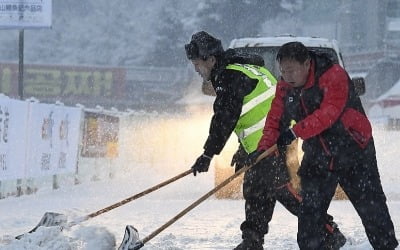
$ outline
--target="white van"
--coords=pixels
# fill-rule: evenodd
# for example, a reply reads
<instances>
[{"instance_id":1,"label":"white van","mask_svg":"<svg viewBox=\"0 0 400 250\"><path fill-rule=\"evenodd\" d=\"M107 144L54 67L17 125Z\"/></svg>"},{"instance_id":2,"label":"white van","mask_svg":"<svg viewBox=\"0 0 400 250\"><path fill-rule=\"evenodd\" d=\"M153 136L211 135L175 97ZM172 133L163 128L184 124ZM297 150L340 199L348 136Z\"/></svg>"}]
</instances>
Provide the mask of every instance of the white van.
<instances>
[{"instance_id":1,"label":"white van","mask_svg":"<svg viewBox=\"0 0 400 250\"><path fill-rule=\"evenodd\" d=\"M242 51L246 53L259 54L264 58L266 68L270 70L273 75L277 78L279 77L279 70L276 61L276 56L279 49L282 45L288 42L298 41L304 44L309 49L316 52L327 54L334 62L338 63L343 67L345 67L337 41L325 38L315 37L302 37L290 35L280 35L282 36L266 37L240 38L232 40L228 48L234 48L235 50ZM360 77L351 78L356 88L358 95L361 95L365 93L365 86L364 79Z\"/></svg>"},{"instance_id":2,"label":"white van","mask_svg":"<svg viewBox=\"0 0 400 250\"><path fill-rule=\"evenodd\" d=\"M344 65L337 41L324 38L314 37L299 37L291 35L282 35L284 36L266 37L244 38L235 39L230 42L229 48L233 48L247 53L257 54L261 55L264 59L265 65L275 76L279 75L276 62L276 56L279 49L283 44L290 42L297 41L302 43L311 50L318 52L322 52L328 54L332 60L338 63L344 67Z\"/></svg>"}]
</instances>

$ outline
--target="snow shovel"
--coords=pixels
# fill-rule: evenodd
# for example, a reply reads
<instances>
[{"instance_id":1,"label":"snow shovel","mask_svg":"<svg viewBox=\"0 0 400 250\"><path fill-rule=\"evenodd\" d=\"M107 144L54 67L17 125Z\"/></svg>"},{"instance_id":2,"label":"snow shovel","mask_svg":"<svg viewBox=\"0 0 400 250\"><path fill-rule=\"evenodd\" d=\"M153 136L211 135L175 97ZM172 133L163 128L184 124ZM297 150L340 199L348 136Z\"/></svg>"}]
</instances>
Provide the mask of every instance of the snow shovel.
<instances>
[{"instance_id":1,"label":"snow shovel","mask_svg":"<svg viewBox=\"0 0 400 250\"><path fill-rule=\"evenodd\" d=\"M141 197L165 186L192 173L192 169L190 169L178 175L163 182L145 190L141 192L109 206L87 215L79 218L74 221L67 223L67 217L63 214L51 212L46 212L43 216L38 225L28 232L29 233L35 232L38 228L42 226L49 227L54 226L71 227L89 219L109 211ZM15 237L16 239L20 239L24 234L22 234Z\"/></svg>"},{"instance_id":2,"label":"snow shovel","mask_svg":"<svg viewBox=\"0 0 400 250\"><path fill-rule=\"evenodd\" d=\"M165 229L194 208L202 202L208 198L241 174L251 168L251 167L255 165L246 166L238 171L211 190L178 214L162 226L146 237L141 240L139 238L139 234L137 229L131 225L126 225L125 233L121 244L117 250L136 250L142 248L144 244L153 238ZM256 163L257 163L261 160L277 150L276 144L270 148L263 153L257 158Z\"/></svg>"},{"instance_id":3,"label":"snow shovel","mask_svg":"<svg viewBox=\"0 0 400 250\"><path fill-rule=\"evenodd\" d=\"M64 225L67 221L67 217L65 215L58 213L50 212L46 212L40 221L33 229L28 232L29 233L35 232L39 227L43 226L48 227L60 225ZM16 235L15 239L19 239L26 234L22 234L17 236Z\"/></svg>"}]
</instances>

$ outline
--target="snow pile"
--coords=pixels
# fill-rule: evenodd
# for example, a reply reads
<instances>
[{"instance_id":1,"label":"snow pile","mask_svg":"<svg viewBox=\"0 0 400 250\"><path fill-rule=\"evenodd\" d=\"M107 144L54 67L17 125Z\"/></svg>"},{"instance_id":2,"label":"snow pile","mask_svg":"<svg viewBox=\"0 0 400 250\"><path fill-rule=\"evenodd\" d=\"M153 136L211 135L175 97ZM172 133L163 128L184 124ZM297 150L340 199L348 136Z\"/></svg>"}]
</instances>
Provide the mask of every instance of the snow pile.
<instances>
[{"instance_id":1,"label":"snow pile","mask_svg":"<svg viewBox=\"0 0 400 250\"><path fill-rule=\"evenodd\" d=\"M0 248L3 250L15 250L19 249L40 250L46 249L63 250L106 250L112 249L115 247L116 243L114 235L109 232L105 227L95 227L91 226L87 227L81 227L69 236L68 232L63 231L61 227L57 226L51 227L40 227L33 233L24 235L20 240L12 239L8 237L7 241L10 241L3 247Z\"/></svg>"}]
</instances>

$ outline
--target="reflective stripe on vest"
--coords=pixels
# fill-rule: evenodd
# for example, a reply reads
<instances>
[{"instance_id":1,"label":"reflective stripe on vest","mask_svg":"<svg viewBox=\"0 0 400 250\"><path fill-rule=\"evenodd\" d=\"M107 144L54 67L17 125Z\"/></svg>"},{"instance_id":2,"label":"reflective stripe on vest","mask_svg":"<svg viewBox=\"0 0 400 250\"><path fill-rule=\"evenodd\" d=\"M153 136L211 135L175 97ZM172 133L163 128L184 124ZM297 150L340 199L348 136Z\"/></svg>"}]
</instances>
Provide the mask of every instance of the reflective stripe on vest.
<instances>
[{"instance_id":1,"label":"reflective stripe on vest","mask_svg":"<svg viewBox=\"0 0 400 250\"><path fill-rule=\"evenodd\" d=\"M234 130L238 137L243 147L247 153L251 153L257 149L258 143L262 136L262 131L265 124L266 116L270 108L272 100L274 96L277 81L266 68L253 65L243 64L232 64L225 67L228 69L236 70L240 71L250 78L258 80L257 84L253 91L244 97L243 101L242 112Z\"/></svg>"}]
</instances>

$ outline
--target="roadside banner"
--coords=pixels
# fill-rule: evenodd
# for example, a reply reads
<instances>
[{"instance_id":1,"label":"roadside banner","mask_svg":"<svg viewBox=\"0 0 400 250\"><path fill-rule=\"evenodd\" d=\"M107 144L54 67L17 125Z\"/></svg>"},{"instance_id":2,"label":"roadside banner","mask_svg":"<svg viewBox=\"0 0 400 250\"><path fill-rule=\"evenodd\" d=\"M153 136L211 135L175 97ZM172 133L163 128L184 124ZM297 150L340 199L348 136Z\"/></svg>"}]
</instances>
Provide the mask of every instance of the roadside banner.
<instances>
[{"instance_id":1,"label":"roadside banner","mask_svg":"<svg viewBox=\"0 0 400 250\"><path fill-rule=\"evenodd\" d=\"M116 116L92 112L85 112L84 117L84 123L82 143L82 147L81 156L91 158L114 158L118 157L118 139L120 119Z\"/></svg>"},{"instance_id":2,"label":"roadside banner","mask_svg":"<svg viewBox=\"0 0 400 250\"><path fill-rule=\"evenodd\" d=\"M11 99L1 94L0 99L0 180L17 179L25 177L25 165L27 144L26 143L29 129L27 124L28 118L28 109L29 103L23 101Z\"/></svg>"},{"instance_id":3,"label":"roadside banner","mask_svg":"<svg viewBox=\"0 0 400 250\"><path fill-rule=\"evenodd\" d=\"M80 129L81 118L83 113L81 108L69 107L48 104L32 103L30 105L29 125L30 123L29 147L27 161L27 177L33 177L60 174L63 173L73 173L76 168L79 147Z\"/></svg>"}]
</instances>

